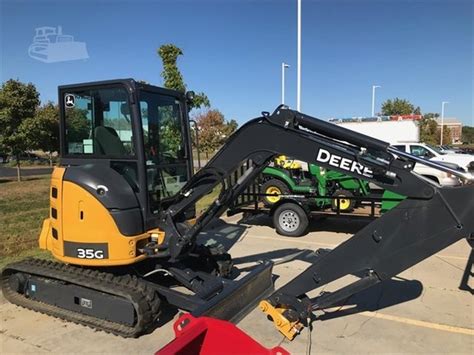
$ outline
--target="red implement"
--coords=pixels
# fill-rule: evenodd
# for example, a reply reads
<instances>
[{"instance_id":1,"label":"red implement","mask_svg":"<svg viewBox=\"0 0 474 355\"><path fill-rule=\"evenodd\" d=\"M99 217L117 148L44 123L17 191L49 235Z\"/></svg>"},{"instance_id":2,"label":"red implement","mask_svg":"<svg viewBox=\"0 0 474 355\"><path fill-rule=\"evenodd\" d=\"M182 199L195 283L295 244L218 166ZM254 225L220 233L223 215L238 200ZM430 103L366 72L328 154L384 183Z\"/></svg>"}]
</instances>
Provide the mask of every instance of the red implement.
<instances>
[{"instance_id":1,"label":"red implement","mask_svg":"<svg viewBox=\"0 0 474 355\"><path fill-rule=\"evenodd\" d=\"M264 347L240 329L230 322L206 317L200 317L196 318L189 314L184 314L174 323L175 339L156 352L156 355L160 355L215 354L258 354L290 355L287 351L280 346L269 349Z\"/></svg>"}]
</instances>

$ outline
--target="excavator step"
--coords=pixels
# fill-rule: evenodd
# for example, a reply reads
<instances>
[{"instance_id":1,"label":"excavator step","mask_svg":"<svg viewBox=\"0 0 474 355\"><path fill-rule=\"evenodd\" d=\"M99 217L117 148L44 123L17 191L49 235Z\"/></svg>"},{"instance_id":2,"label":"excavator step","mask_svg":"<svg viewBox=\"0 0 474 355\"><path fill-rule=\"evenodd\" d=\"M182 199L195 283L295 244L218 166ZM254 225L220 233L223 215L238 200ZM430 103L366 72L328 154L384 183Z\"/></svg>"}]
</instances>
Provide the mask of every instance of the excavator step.
<instances>
[{"instance_id":1,"label":"excavator step","mask_svg":"<svg viewBox=\"0 0 474 355\"><path fill-rule=\"evenodd\" d=\"M6 266L1 275L1 280L3 295L11 303L52 316L124 337L136 337L152 329L160 313L160 300L156 291L136 277L128 275L120 276L45 260L35 259L27 259Z\"/></svg>"}]
</instances>

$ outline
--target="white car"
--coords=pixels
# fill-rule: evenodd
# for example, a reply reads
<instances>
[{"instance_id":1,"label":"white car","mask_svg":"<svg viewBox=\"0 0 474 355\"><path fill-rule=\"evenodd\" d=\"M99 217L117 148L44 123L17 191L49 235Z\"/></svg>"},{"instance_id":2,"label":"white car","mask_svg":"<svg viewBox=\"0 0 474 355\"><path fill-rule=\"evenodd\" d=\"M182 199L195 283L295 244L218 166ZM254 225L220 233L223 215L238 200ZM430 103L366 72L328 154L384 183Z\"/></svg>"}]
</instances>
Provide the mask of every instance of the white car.
<instances>
[{"instance_id":1,"label":"white car","mask_svg":"<svg viewBox=\"0 0 474 355\"><path fill-rule=\"evenodd\" d=\"M400 150L425 159L436 161L456 170L464 171L464 172L469 170L464 168L465 164L470 165L461 160L460 163L464 165L446 160L438 159L438 157L443 154L435 155L436 151L426 144L420 143L397 143L392 146ZM444 186L455 186L461 183L457 177L449 173L418 163L417 162L413 171L432 180ZM467 155L468 158L474 160L474 156ZM453 154L457 158L459 154Z\"/></svg>"},{"instance_id":2,"label":"white car","mask_svg":"<svg viewBox=\"0 0 474 355\"><path fill-rule=\"evenodd\" d=\"M444 162L456 164L462 168L467 172L474 173L474 155L466 154L444 153L436 147L427 144L421 143L398 143L393 145L395 147L416 156L435 161L440 162Z\"/></svg>"}]
</instances>

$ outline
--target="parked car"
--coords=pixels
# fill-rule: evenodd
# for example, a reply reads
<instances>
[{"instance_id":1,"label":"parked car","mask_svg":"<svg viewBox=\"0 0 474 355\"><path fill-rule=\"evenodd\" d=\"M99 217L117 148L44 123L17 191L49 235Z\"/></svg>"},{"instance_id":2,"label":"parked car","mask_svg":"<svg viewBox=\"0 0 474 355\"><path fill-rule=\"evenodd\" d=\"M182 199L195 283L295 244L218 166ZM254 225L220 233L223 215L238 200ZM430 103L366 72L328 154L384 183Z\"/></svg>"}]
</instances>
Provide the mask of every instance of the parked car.
<instances>
[{"instance_id":1,"label":"parked car","mask_svg":"<svg viewBox=\"0 0 474 355\"><path fill-rule=\"evenodd\" d=\"M436 147L439 149L437 150L441 151L442 154L455 154L459 153L459 150L448 145L440 145Z\"/></svg>"},{"instance_id":2,"label":"parked car","mask_svg":"<svg viewBox=\"0 0 474 355\"><path fill-rule=\"evenodd\" d=\"M20 161L32 163L43 164L49 164L49 160L43 157L37 155L33 153L26 152L22 152L19 156ZM12 162L16 162L17 158L15 155L9 156L7 161Z\"/></svg>"},{"instance_id":3,"label":"parked car","mask_svg":"<svg viewBox=\"0 0 474 355\"><path fill-rule=\"evenodd\" d=\"M401 150L423 158L439 162L455 164L463 169L467 172L474 174L474 155L468 154L464 154L444 153L436 147L422 143L398 143L393 145L395 147ZM423 164L416 164L415 171L423 175L427 172L424 167L424 172L419 172ZM428 168L431 170L437 170L435 169ZM439 183L443 184L440 180Z\"/></svg>"}]
</instances>

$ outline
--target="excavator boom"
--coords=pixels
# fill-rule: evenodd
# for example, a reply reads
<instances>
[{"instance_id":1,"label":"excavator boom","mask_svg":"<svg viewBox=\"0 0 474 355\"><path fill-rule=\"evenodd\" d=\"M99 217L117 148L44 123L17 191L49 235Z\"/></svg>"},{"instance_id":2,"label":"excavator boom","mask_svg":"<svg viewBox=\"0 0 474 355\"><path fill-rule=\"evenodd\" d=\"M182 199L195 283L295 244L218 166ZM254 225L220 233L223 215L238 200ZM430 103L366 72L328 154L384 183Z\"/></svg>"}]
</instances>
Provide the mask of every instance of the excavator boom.
<instances>
[{"instance_id":1,"label":"excavator boom","mask_svg":"<svg viewBox=\"0 0 474 355\"><path fill-rule=\"evenodd\" d=\"M290 340L295 336L314 310L321 309L337 303L362 290L394 276L463 238L470 238L474 229L474 187L471 175L399 151L385 142L351 131L280 106L272 115L266 114L249 122L237 131L206 166L190 180L181 193L165 212L163 220L169 222L216 185L221 182L247 158L253 163L236 184L225 189L194 226L181 234L172 222L162 226L171 238L170 257L178 257L186 250L185 246L193 244L197 234L209 222L224 212L232 201L252 182L276 155L283 154L370 181L385 189L407 196L399 205L361 230L348 240L320 258L311 266L260 304L261 309L273 319L277 328ZM461 187L444 187L413 172L416 163L422 163L456 175L465 182ZM350 274L363 275L360 279L332 293L325 293L311 300L306 294L311 291Z\"/></svg>"}]
</instances>

